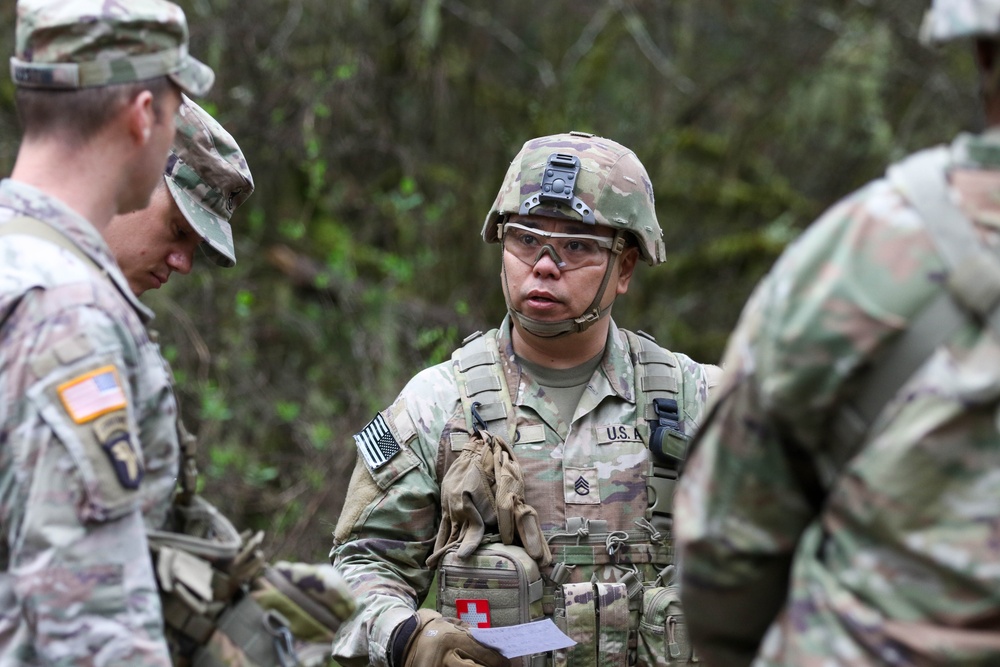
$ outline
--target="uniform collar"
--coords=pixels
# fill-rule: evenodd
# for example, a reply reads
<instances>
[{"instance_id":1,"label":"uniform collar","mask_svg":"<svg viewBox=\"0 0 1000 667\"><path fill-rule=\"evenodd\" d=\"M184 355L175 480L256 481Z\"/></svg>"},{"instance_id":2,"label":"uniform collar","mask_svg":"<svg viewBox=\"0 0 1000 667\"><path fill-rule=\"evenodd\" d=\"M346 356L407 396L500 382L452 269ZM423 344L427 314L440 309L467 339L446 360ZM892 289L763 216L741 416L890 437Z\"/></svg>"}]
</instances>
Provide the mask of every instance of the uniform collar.
<instances>
[{"instance_id":1,"label":"uniform collar","mask_svg":"<svg viewBox=\"0 0 1000 667\"><path fill-rule=\"evenodd\" d=\"M0 207L8 208L18 213L38 220L51 226L66 237L101 268L131 307L135 310L145 324L154 318L153 312L139 301L131 291L105 240L92 224L61 201L32 186L10 179L3 179L0 183Z\"/></svg>"},{"instance_id":2,"label":"uniform collar","mask_svg":"<svg viewBox=\"0 0 1000 667\"><path fill-rule=\"evenodd\" d=\"M613 394L631 403L635 403L634 388L634 369L629 354L625 335L611 319L603 358L591 382L598 397L609 394ZM498 347L503 357L503 364L513 402L519 405L523 404L521 369L515 362L511 331L511 319L508 314L504 319L498 331Z\"/></svg>"}]
</instances>

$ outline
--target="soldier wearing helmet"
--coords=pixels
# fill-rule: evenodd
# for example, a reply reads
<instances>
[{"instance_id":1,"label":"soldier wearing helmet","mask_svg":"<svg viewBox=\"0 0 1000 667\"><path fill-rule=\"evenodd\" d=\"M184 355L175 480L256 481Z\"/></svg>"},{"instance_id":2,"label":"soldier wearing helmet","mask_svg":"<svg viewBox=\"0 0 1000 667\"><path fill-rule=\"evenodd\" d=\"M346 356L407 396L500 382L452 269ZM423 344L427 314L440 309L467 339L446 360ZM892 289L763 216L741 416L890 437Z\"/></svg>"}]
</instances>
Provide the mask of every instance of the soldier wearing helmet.
<instances>
[{"instance_id":1,"label":"soldier wearing helmet","mask_svg":"<svg viewBox=\"0 0 1000 667\"><path fill-rule=\"evenodd\" d=\"M344 665L403 666L453 664L458 655L481 665L506 665L507 659L473 639L469 628L508 624L555 616L577 644L557 657L578 665L597 664L599 653L611 650L642 666L668 660L663 632L658 636L661 652L637 650L638 609L647 590L665 591L672 562L670 529L672 488L685 443L704 411L710 369L617 326L609 314L616 298L626 292L638 260L658 265L665 257L649 178L635 153L610 139L574 132L529 140L513 160L483 227L483 239L499 245L502 257L501 282L509 312L498 329L471 336L450 361L422 371L408 383L396 400L354 437L359 455L330 555L359 601L360 610L334 639L334 657ZM536 579L524 581L522 616L505 614L490 592L508 586L473 567L490 544L519 550ZM438 571L438 610L416 609ZM566 615L593 619L604 602L604 624L565 626ZM553 665L554 654L544 653L516 660L517 664ZM666 596L649 614L663 622Z\"/></svg>"},{"instance_id":2,"label":"soldier wearing helmet","mask_svg":"<svg viewBox=\"0 0 1000 667\"><path fill-rule=\"evenodd\" d=\"M1000 220L1000 7L998 0L936 0L926 17L921 35L929 42L973 39L988 129L980 134L962 134L949 145L919 152L887 169L886 175L837 203L788 248L753 294L729 343L717 402L693 444L676 500L682 598L695 648L706 665L1000 665L1000 583L998 527L1000 518L1000 317L1000 261L996 220Z\"/></svg>"}]
</instances>

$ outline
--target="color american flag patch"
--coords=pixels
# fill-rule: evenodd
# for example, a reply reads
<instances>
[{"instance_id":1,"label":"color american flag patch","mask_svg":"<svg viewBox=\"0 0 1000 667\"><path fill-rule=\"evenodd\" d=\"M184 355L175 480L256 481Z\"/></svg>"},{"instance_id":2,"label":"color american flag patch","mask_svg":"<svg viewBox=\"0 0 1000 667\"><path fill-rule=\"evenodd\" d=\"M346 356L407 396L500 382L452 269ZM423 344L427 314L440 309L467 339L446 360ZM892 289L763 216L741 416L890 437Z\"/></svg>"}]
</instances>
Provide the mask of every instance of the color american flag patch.
<instances>
[{"instance_id":1,"label":"color american flag patch","mask_svg":"<svg viewBox=\"0 0 1000 667\"><path fill-rule=\"evenodd\" d=\"M127 407L127 401L123 390L119 382L116 368L111 364L80 376L58 386L57 391L66 410L75 423L80 424L90 421L104 414Z\"/></svg>"},{"instance_id":2,"label":"color american flag patch","mask_svg":"<svg viewBox=\"0 0 1000 667\"><path fill-rule=\"evenodd\" d=\"M393 435L381 413L380 413L360 432L353 436L360 454L371 471L375 470L386 464L392 457L400 451L400 446Z\"/></svg>"}]
</instances>

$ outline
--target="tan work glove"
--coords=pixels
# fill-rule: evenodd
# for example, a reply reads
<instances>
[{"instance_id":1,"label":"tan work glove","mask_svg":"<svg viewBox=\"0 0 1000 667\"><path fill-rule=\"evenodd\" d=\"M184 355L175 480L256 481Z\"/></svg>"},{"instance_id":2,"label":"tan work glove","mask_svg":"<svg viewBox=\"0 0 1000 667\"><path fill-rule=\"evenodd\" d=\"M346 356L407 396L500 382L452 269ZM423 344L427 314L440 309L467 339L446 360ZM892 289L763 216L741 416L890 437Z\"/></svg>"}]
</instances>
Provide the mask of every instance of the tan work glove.
<instances>
[{"instance_id":1,"label":"tan work glove","mask_svg":"<svg viewBox=\"0 0 1000 667\"><path fill-rule=\"evenodd\" d=\"M482 644L472 637L466 625L456 619L446 618L437 612L429 609L420 609L417 613L417 626L408 639L403 655L403 667L510 667L510 661L495 650Z\"/></svg>"},{"instance_id":2,"label":"tan work glove","mask_svg":"<svg viewBox=\"0 0 1000 667\"><path fill-rule=\"evenodd\" d=\"M551 552L542 532L536 510L525 502L525 485L521 470L510 447L506 442L487 433L486 437L493 450L494 472L496 483L495 501L499 531L503 544L513 544L515 529L526 552L541 566L548 566L552 561Z\"/></svg>"},{"instance_id":3,"label":"tan work glove","mask_svg":"<svg viewBox=\"0 0 1000 667\"><path fill-rule=\"evenodd\" d=\"M536 511L524 500L525 488L522 472L511 448L503 439L485 431L477 430L476 435L451 466L441 483L442 519L432 554L426 562L432 569L447 550L457 543L459 558L466 558L478 548L486 532L498 531L504 544L514 544L515 530L526 552L542 566L550 564L552 559L550 550L542 532Z\"/></svg>"},{"instance_id":4,"label":"tan work glove","mask_svg":"<svg viewBox=\"0 0 1000 667\"><path fill-rule=\"evenodd\" d=\"M453 463L442 481L441 488L442 518L432 555L427 560L427 566L433 568L446 551L456 543L460 544L458 551L460 557L468 557L480 545L488 526L494 531L497 523L494 474L493 451L480 442L478 446L466 448Z\"/></svg>"}]
</instances>

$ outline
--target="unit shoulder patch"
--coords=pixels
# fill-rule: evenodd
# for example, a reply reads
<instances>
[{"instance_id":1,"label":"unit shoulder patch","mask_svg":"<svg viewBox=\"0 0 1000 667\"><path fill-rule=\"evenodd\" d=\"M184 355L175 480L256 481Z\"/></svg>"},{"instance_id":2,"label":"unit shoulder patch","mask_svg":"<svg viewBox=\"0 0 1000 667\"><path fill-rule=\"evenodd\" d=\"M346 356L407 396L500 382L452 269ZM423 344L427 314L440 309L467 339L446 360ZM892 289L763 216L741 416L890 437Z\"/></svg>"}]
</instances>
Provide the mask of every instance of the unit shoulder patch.
<instances>
[{"instance_id":1,"label":"unit shoulder patch","mask_svg":"<svg viewBox=\"0 0 1000 667\"><path fill-rule=\"evenodd\" d=\"M138 489L144 475L144 469L140 458L135 448L128 426L127 414L123 409L107 414L95 421L93 428L97 440L107 457L121 486L127 489Z\"/></svg>"}]
</instances>

